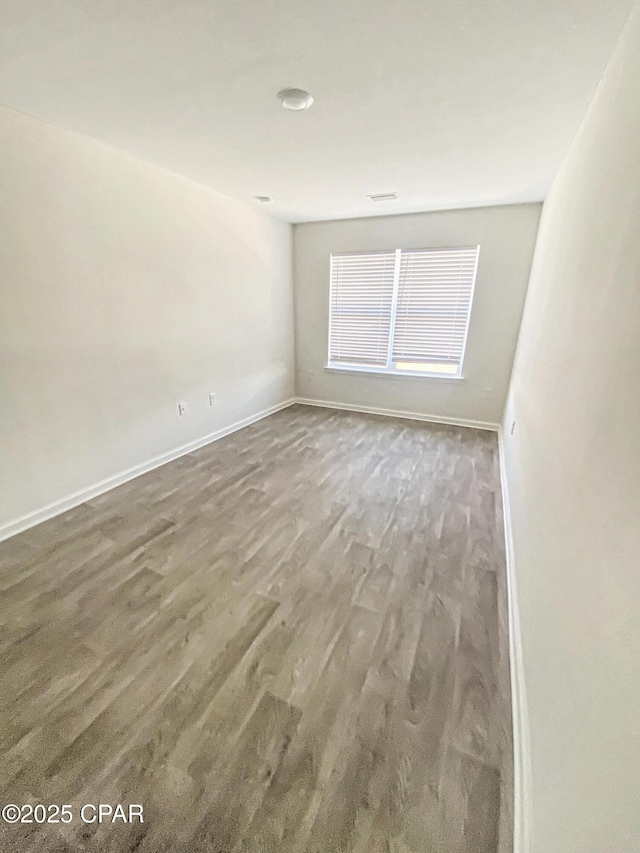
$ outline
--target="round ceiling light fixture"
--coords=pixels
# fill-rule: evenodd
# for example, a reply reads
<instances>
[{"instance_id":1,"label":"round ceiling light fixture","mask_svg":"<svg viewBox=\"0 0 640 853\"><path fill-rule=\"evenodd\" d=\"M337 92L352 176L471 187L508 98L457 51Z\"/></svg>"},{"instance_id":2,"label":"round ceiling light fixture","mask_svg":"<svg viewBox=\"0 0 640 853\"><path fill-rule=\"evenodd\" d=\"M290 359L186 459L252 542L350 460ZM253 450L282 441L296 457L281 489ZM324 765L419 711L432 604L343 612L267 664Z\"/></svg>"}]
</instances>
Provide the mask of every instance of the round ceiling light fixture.
<instances>
[{"instance_id":1,"label":"round ceiling light fixture","mask_svg":"<svg viewBox=\"0 0 640 853\"><path fill-rule=\"evenodd\" d=\"M278 92L277 96L286 110L299 111L307 109L313 104L314 99L307 91L297 88L286 88Z\"/></svg>"}]
</instances>

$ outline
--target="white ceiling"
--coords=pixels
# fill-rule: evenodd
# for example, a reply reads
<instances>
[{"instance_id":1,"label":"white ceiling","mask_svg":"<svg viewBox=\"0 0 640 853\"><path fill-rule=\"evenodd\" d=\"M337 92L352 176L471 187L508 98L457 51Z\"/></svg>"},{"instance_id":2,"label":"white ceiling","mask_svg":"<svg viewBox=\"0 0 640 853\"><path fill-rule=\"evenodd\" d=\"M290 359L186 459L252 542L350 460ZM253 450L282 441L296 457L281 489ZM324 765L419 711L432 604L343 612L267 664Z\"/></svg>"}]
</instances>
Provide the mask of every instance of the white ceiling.
<instances>
[{"instance_id":1,"label":"white ceiling","mask_svg":"<svg viewBox=\"0 0 640 853\"><path fill-rule=\"evenodd\" d=\"M107 0L0 0L0 101L68 129L85 133L249 203L255 194L274 197L269 212L289 222L542 200L586 109L630 9L631 0ZM276 92L287 85L310 90L316 102L306 113L286 112L276 99ZM397 191L398 201L372 204L366 194Z\"/></svg>"}]
</instances>

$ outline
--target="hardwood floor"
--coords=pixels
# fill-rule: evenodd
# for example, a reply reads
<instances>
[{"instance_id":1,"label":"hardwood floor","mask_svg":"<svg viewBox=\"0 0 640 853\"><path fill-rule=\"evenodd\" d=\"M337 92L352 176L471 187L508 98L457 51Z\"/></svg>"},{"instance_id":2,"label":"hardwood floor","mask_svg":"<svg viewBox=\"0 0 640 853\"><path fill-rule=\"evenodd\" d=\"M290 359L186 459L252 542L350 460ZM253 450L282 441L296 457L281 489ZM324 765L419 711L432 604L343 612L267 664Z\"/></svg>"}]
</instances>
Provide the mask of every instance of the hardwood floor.
<instances>
[{"instance_id":1,"label":"hardwood floor","mask_svg":"<svg viewBox=\"0 0 640 853\"><path fill-rule=\"evenodd\" d=\"M504 554L497 439L489 432L294 406L128 483L0 545L0 675L1 803L71 804L75 819L66 825L0 825L0 851L99 851L149 853L303 853L511 853L512 764ZM143 804L144 824L81 823L78 810L84 803Z\"/></svg>"}]
</instances>

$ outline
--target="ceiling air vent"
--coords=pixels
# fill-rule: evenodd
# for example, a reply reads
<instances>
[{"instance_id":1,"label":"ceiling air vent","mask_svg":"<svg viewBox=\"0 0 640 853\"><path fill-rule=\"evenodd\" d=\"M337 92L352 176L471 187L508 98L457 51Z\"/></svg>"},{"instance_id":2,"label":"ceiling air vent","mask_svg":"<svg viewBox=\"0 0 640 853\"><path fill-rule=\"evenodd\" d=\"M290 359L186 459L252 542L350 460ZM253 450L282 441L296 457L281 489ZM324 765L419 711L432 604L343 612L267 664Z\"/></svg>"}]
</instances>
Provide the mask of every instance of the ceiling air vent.
<instances>
[{"instance_id":1,"label":"ceiling air vent","mask_svg":"<svg viewBox=\"0 0 640 853\"><path fill-rule=\"evenodd\" d=\"M395 200L398 198L397 193L392 192L390 193L385 193L368 195L367 198L374 202L379 202Z\"/></svg>"}]
</instances>

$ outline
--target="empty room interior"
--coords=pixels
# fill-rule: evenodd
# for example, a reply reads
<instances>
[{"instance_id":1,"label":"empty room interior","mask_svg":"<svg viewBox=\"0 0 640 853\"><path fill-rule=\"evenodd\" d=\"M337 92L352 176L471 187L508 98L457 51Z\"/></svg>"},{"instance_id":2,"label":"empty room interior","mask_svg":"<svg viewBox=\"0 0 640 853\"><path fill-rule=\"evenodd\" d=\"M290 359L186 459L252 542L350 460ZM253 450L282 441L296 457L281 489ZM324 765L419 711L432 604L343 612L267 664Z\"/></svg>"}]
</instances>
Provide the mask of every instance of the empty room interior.
<instances>
[{"instance_id":1,"label":"empty room interior","mask_svg":"<svg viewBox=\"0 0 640 853\"><path fill-rule=\"evenodd\" d=\"M0 0L0 853L640 853L640 5L632 0L244 0L48 0Z\"/></svg>"}]
</instances>

